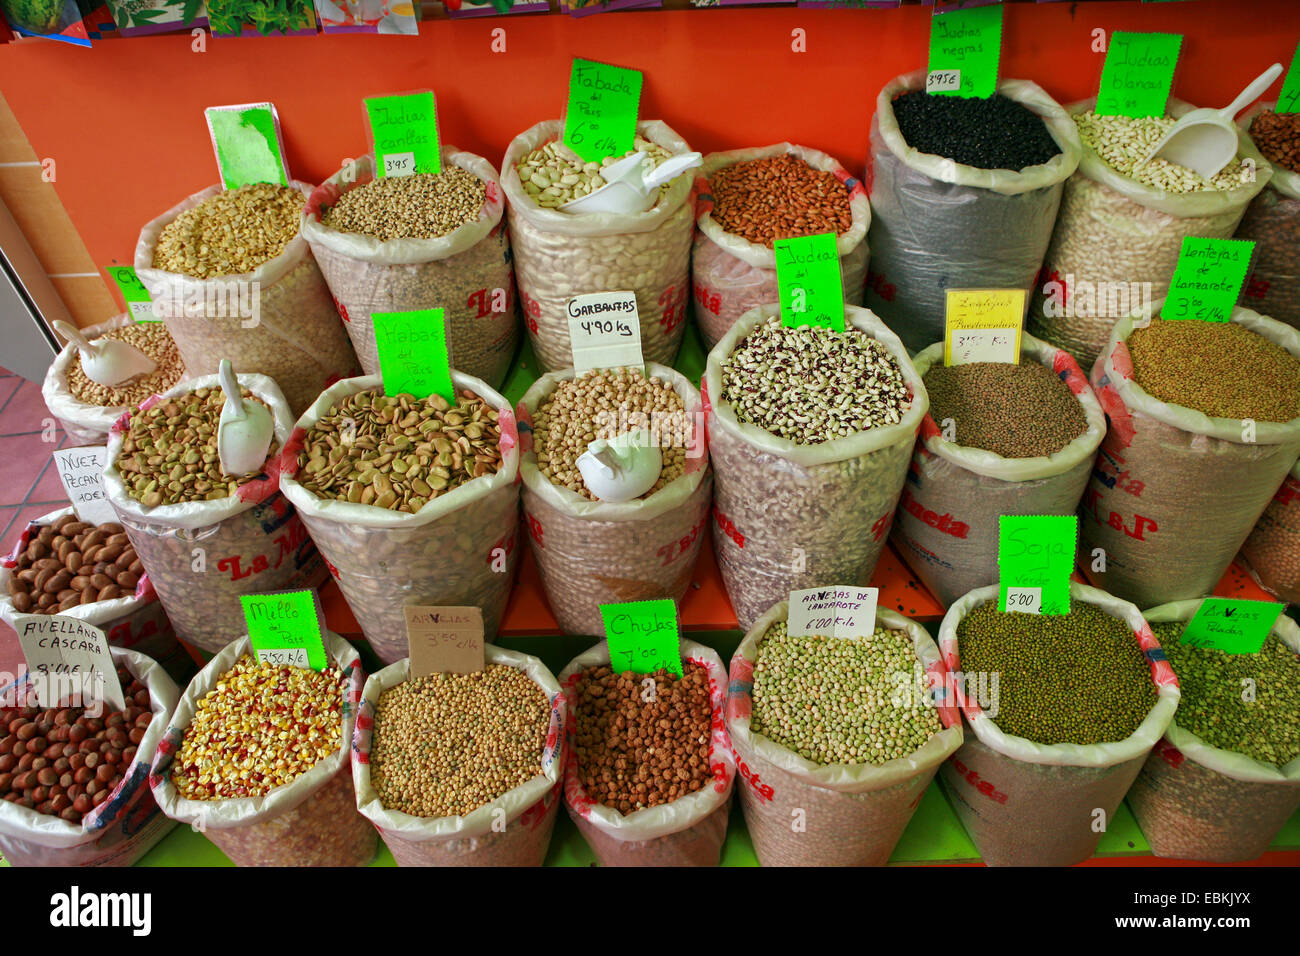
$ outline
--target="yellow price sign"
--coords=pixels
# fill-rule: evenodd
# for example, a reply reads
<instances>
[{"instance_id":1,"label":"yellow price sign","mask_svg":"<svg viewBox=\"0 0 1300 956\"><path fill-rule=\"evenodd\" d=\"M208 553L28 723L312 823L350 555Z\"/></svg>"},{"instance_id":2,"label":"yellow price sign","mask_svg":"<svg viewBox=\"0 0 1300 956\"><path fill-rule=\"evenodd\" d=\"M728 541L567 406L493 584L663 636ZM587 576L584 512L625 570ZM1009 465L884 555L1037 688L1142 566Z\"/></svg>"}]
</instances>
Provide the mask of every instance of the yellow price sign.
<instances>
[{"instance_id":1,"label":"yellow price sign","mask_svg":"<svg viewBox=\"0 0 1300 956\"><path fill-rule=\"evenodd\" d=\"M981 362L1019 363L1026 295L1024 289L977 289L957 290L947 290L944 348L944 366Z\"/></svg>"}]
</instances>

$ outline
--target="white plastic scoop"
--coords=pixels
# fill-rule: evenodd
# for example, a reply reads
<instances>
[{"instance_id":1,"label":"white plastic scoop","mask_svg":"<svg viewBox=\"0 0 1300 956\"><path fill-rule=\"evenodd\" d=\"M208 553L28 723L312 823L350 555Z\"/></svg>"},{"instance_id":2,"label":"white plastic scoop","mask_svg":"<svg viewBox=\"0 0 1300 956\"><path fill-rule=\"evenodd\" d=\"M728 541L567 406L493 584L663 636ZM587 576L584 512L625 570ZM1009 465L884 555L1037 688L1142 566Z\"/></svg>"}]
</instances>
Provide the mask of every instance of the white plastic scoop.
<instances>
[{"instance_id":1,"label":"white plastic scoop","mask_svg":"<svg viewBox=\"0 0 1300 956\"><path fill-rule=\"evenodd\" d=\"M63 320L54 320L53 324L56 330L79 349L82 370L91 381L106 387L116 387L140 376L152 373L158 367L155 361L127 343L112 339L89 340L76 328Z\"/></svg>"},{"instance_id":2,"label":"white plastic scoop","mask_svg":"<svg viewBox=\"0 0 1300 956\"><path fill-rule=\"evenodd\" d=\"M577 459L576 464L589 491L602 501L617 503L634 500L650 490L658 480L662 466L662 456L659 448L651 444L648 429L639 429L616 436L613 440L597 439L589 443L588 450Z\"/></svg>"},{"instance_id":3,"label":"white plastic scoop","mask_svg":"<svg viewBox=\"0 0 1300 956\"><path fill-rule=\"evenodd\" d=\"M229 476L239 476L260 471L265 461L273 436L273 421L269 411L262 403L242 400L239 386L230 361L222 359L219 368L220 383L226 398L219 421L217 441L219 462L223 473Z\"/></svg>"},{"instance_id":4,"label":"white plastic scoop","mask_svg":"<svg viewBox=\"0 0 1300 956\"><path fill-rule=\"evenodd\" d=\"M1148 162L1157 156L1190 169L1207 179L1214 177L1235 158L1238 148L1238 131L1232 122L1238 112L1265 92L1283 71L1281 63L1275 63L1256 79L1224 109L1202 108L1194 109L1178 119L1147 157Z\"/></svg>"},{"instance_id":5,"label":"white plastic scoop","mask_svg":"<svg viewBox=\"0 0 1300 956\"><path fill-rule=\"evenodd\" d=\"M562 211L570 213L633 213L642 212L655 205L657 188L685 172L702 164L702 154L695 152L673 155L655 167L650 167L648 153L639 151L602 169L600 175L605 181L605 185L588 194L557 207Z\"/></svg>"}]
</instances>

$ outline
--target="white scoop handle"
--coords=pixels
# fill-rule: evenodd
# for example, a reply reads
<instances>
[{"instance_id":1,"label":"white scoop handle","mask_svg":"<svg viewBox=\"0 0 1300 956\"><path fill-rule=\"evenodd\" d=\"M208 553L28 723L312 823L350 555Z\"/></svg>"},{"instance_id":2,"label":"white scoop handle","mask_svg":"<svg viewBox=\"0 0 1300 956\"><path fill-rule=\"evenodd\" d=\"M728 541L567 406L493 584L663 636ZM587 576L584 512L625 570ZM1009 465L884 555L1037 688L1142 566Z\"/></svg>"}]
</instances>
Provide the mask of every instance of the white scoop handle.
<instances>
[{"instance_id":1,"label":"white scoop handle","mask_svg":"<svg viewBox=\"0 0 1300 956\"><path fill-rule=\"evenodd\" d=\"M647 190L652 190L674 179L685 171L702 165L702 154L697 152L691 152L673 156L665 160L658 166L644 176L644 185Z\"/></svg>"},{"instance_id":2,"label":"white scoop handle","mask_svg":"<svg viewBox=\"0 0 1300 956\"><path fill-rule=\"evenodd\" d=\"M1275 63L1252 82L1234 99L1230 105L1219 112L1225 119L1233 120L1237 113L1264 93L1282 73L1284 69L1282 63Z\"/></svg>"},{"instance_id":3,"label":"white scoop handle","mask_svg":"<svg viewBox=\"0 0 1300 956\"><path fill-rule=\"evenodd\" d=\"M218 375L223 392L227 400L223 408L223 414L236 421L243 421L247 416L247 412L232 364L229 360L223 359L219 365Z\"/></svg>"},{"instance_id":4,"label":"white scoop handle","mask_svg":"<svg viewBox=\"0 0 1300 956\"><path fill-rule=\"evenodd\" d=\"M98 355L98 347L85 337L77 328L62 320L54 320L52 324L57 332L74 344L83 354Z\"/></svg>"}]
</instances>

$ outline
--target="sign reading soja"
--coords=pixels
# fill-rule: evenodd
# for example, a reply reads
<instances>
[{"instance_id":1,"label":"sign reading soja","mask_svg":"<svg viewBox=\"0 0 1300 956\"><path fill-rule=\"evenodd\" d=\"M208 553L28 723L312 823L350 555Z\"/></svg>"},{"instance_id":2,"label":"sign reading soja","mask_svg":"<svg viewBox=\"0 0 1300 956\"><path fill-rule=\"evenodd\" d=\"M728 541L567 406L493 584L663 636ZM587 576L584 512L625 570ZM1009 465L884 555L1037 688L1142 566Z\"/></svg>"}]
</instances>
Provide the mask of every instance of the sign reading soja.
<instances>
[{"instance_id":1,"label":"sign reading soja","mask_svg":"<svg viewBox=\"0 0 1300 956\"><path fill-rule=\"evenodd\" d=\"M1045 299L1042 306L1044 316L1051 318L1087 318L1100 316L1121 317L1140 311L1149 317L1153 312L1154 295L1152 282L1112 282L1104 280L1096 282L1085 279L1076 279L1073 273L1068 273L1063 277L1056 272L1040 287Z\"/></svg>"}]
</instances>

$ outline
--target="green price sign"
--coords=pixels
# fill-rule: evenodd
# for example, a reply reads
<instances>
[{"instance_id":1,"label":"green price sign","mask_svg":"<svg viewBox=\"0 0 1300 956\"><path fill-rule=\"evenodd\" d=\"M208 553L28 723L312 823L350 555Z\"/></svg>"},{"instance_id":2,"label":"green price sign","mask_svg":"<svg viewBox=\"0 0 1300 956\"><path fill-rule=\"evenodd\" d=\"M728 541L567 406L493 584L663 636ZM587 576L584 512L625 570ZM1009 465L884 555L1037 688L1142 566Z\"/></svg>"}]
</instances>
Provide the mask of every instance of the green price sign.
<instances>
[{"instance_id":1,"label":"green price sign","mask_svg":"<svg viewBox=\"0 0 1300 956\"><path fill-rule=\"evenodd\" d=\"M264 103L208 108L205 112L223 184L226 189L233 189L252 183L268 183L287 184L288 178L280 145L278 117L272 104Z\"/></svg>"},{"instance_id":2,"label":"green price sign","mask_svg":"<svg viewBox=\"0 0 1300 956\"><path fill-rule=\"evenodd\" d=\"M1114 31L1111 36L1102 72L1095 112L1100 115L1135 117L1163 117L1172 85L1182 40L1182 35L1159 33L1137 33Z\"/></svg>"},{"instance_id":3,"label":"green price sign","mask_svg":"<svg viewBox=\"0 0 1300 956\"><path fill-rule=\"evenodd\" d=\"M809 236L777 240L774 245L779 297L783 325L792 328L803 326L826 327L838 332L845 331L844 305L841 268L835 233L825 233Z\"/></svg>"},{"instance_id":4,"label":"green price sign","mask_svg":"<svg viewBox=\"0 0 1300 956\"><path fill-rule=\"evenodd\" d=\"M435 97L431 90L413 93L368 98L364 100L375 160L378 177L441 173L440 145Z\"/></svg>"},{"instance_id":5,"label":"green price sign","mask_svg":"<svg viewBox=\"0 0 1300 956\"><path fill-rule=\"evenodd\" d=\"M391 396L408 393L420 400L437 393L454 405L456 399L450 369L445 313L441 308L403 312L371 313L385 394Z\"/></svg>"},{"instance_id":6,"label":"green price sign","mask_svg":"<svg viewBox=\"0 0 1300 956\"><path fill-rule=\"evenodd\" d=\"M114 281L122 294L128 310L134 320L138 322L161 321L156 314L149 292L132 266L109 266L104 269Z\"/></svg>"},{"instance_id":7,"label":"green price sign","mask_svg":"<svg viewBox=\"0 0 1300 956\"><path fill-rule=\"evenodd\" d=\"M643 77L639 71L576 58L572 65L563 139L565 144L587 162L599 162L608 156L624 154L633 149Z\"/></svg>"},{"instance_id":8,"label":"green price sign","mask_svg":"<svg viewBox=\"0 0 1300 956\"><path fill-rule=\"evenodd\" d=\"M1300 45L1297 45L1288 70L1285 76L1275 109L1276 113L1293 113L1300 112Z\"/></svg>"},{"instance_id":9,"label":"green price sign","mask_svg":"<svg viewBox=\"0 0 1300 956\"><path fill-rule=\"evenodd\" d=\"M251 645L260 663L323 670L329 663L322 637L323 616L316 591L300 590L240 596Z\"/></svg>"},{"instance_id":10,"label":"green price sign","mask_svg":"<svg viewBox=\"0 0 1300 956\"><path fill-rule=\"evenodd\" d=\"M1038 608L1037 612L1046 615L1064 615L1070 611L1070 578L1075 562L1077 520L1075 516L1016 516L1002 515L999 520L1000 527L998 551L999 581L999 609L1005 611ZM1008 602L1009 591L1019 592L1011 597L1025 600L1023 606L1016 600Z\"/></svg>"},{"instance_id":11,"label":"green price sign","mask_svg":"<svg viewBox=\"0 0 1300 956\"><path fill-rule=\"evenodd\" d=\"M959 96L965 98L987 98L995 94L998 77L1003 17L1001 4L942 12L936 10L932 18L926 91L936 95Z\"/></svg>"},{"instance_id":12,"label":"green price sign","mask_svg":"<svg viewBox=\"0 0 1300 956\"><path fill-rule=\"evenodd\" d=\"M1202 603L1180 637L1179 644L1216 650L1231 654L1258 654L1285 606L1281 603L1262 601L1207 598Z\"/></svg>"},{"instance_id":13,"label":"green price sign","mask_svg":"<svg viewBox=\"0 0 1300 956\"><path fill-rule=\"evenodd\" d=\"M618 672L630 671L643 674L665 669L680 677L683 673L679 644L679 631L675 603L670 599L654 600L600 605L613 671Z\"/></svg>"},{"instance_id":14,"label":"green price sign","mask_svg":"<svg viewBox=\"0 0 1300 956\"><path fill-rule=\"evenodd\" d=\"M1255 244L1249 240L1185 237L1167 297L1160 313L1163 319L1229 322L1250 266Z\"/></svg>"}]
</instances>

